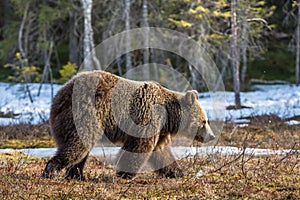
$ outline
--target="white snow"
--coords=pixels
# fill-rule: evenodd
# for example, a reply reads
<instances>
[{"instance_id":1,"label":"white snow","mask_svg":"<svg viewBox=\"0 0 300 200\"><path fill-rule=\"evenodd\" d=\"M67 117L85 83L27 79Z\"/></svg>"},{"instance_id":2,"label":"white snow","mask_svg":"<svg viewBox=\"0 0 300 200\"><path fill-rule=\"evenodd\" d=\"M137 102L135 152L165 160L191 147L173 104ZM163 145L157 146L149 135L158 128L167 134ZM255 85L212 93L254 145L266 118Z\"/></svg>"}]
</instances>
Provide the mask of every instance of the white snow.
<instances>
[{"instance_id":1,"label":"white snow","mask_svg":"<svg viewBox=\"0 0 300 200\"><path fill-rule=\"evenodd\" d=\"M291 120L284 122L288 125L299 125L300 123L300 121L294 120Z\"/></svg>"},{"instance_id":2,"label":"white snow","mask_svg":"<svg viewBox=\"0 0 300 200\"><path fill-rule=\"evenodd\" d=\"M244 149L230 146L213 146L191 147L179 147L175 146L177 147L172 147L172 152L178 159L188 157L192 157L198 155L214 155L218 154L223 155L236 155L241 154L257 156L282 155L300 153L300 150L288 150L290 149L282 150L263 149L255 148L248 148ZM24 153L30 156L49 157L55 155L56 148L29 148L27 149L0 149L0 153L6 153L15 151L19 151ZM91 150L90 155L96 156L100 156L113 159L117 156L120 150L120 147L96 147Z\"/></svg>"},{"instance_id":3,"label":"white snow","mask_svg":"<svg viewBox=\"0 0 300 200\"><path fill-rule=\"evenodd\" d=\"M24 90L25 84L17 84L13 85L6 83L0 83L0 96L1 94L0 103L0 112L5 113L3 114L10 113L14 113L16 116L13 118L0 118L0 125L6 125L13 124L26 123L37 124L48 120L49 116L51 101L52 100L51 93L51 84L43 84L40 94L38 96L38 90L41 84L28 84L33 100L33 103L31 103L28 93ZM53 94L55 94L62 85L53 84Z\"/></svg>"},{"instance_id":4,"label":"white snow","mask_svg":"<svg viewBox=\"0 0 300 200\"><path fill-rule=\"evenodd\" d=\"M226 110L224 121L230 121L238 123L241 127L250 122L241 118L254 116L275 114L282 118L290 118L294 116L300 115L300 87L293 85L256 85L253 92L242 92L241 97L242 105L250 108L235 110ZM27 123L36 124L48 120L52 98L51 95L51 86L46 84L43 85L40 95L38 96L38 92L39 84L30 84L29 86L34 102L30 102L28 94L24 93L23 85L19 84L15 85L11 85L7 83L0 83L0 113L12 113L17 115L13 118L0 118L0 125L16 124L21 123ZM197 154L204 155L214 154L233 155L243 153L243 149L234 147L210 146L204 146L202 147L172 147L172 150L176 157L181 158L188 156L193 156ZM283 155L297 151L285 150L255 149L247 148L244 153L248 155L255 155L259 156L268 155ZM29 155L44 157L48 157L55 154L56 148L40 148L38 149L25 149L17 150L25 153ZM91 154L96 156L115 157L121 148L118 147L104 147L92 149ZM207 112L210 118L219 117L214 115L210 94L211 93L201 93L199 100ZM226 92L226 106L234 104L234 92ZM62 85L53 85L54 96ZM300 124L298 120L291 120L287 122L290 125ZM15 151L12 149L0 149L0 153Z\"/></svg>"},{"instance_id":5,"label":"white snow","mask_svg":"<svg viewBox=\"0 0 300 200\"><path fill-rule=\"evenodd\" d=\"M264 115L276 115L283 119L290 118L295 116L300 115L300 86L291 85L285 84L287 85L254 85L254 91L248 92L241 92L241 104L249 108L238 109L236 110L226 110L225 121L242 123L241 121L237 121L241 118ZM209 116L214 117L211 115L213 108L211 105L209 95L200 95L204 97L199 99L200 102L207 111ZM226 107L234 104L234 92L226 92Z\"/></svg>"},{"instance_id":6,"label":"white snow","mask_svg":"<svg viewBox=\"0 0 300 200\"><path fill-rule=\"evenodd\" d=\"M250 108L246 108L237 110L227 110L223 109L225 113L225 117L224 121L228 121L246 124L247 122L240 121L240 118L263 115L268 115L275 114L282 118L289 118L300 114L300 87L293 85L256 85L253 92L241 92L241 97L242 105ZM48 121L51 103L51 87L48 83L43 85L40 95L37 95L40 84L29 84L30 90L34 101L32 104L29 99L28 94L24 92L24 85L21 84L11 85L7 83L0 83L0 112L5 113L13 113L18 115L13 118L0 118L0 125L16 124L21 123L26 123L37 124L44 121ZM217 118L214 114L214 110L212 104L212 99L209 92L199 94L199 100L200 102L206 110L210 119ZM226 105L224 106L234 105L234 92L225 92L226 98ZM53 85L54 96L61 86L62 85ZM293 124L298 123L294 121Z\"/></svg>"}]
</instances>

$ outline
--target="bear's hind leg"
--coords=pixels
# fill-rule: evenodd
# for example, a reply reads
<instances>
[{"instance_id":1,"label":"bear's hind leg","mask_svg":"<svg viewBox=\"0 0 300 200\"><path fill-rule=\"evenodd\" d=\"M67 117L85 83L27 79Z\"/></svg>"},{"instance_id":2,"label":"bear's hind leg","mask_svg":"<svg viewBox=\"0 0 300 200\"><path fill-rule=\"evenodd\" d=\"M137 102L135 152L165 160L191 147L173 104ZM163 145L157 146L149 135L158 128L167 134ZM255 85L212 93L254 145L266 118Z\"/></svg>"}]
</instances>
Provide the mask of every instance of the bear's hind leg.
<instances>
[{"instance_id":1,"label":"bear's hind leg","mask_svg":"<svg viewBox=\"0 0 300 200\"><path fill-rule=\"evenodd\" d=\"M73 165L66 169L66 174L65 178L69 180L70 179L75 179L83 181L85 180L85 178L83 174L83 169L85 164L88 157L88 153L78 164Z\"/></svg>"}]
</instances>

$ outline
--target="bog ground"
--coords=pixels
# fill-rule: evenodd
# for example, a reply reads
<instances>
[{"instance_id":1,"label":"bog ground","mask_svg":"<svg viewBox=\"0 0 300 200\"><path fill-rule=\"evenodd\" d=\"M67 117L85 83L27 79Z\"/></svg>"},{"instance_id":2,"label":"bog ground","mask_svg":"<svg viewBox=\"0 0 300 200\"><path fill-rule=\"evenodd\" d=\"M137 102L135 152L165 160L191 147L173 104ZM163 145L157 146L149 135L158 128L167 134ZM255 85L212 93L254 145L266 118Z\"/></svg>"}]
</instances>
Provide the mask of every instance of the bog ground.
<instances>
[{"instance_id":1,"label":"bog ground","mask_svg":"<svg viewBox=\"0 0 300 200\"><path fill-rule=\"evenodd\" d=\"M0 155L0 199L300 199L300 115L300 91L299 87L288 85L275 85L273 86L256 86L256 90L242 94L243 105L248 106L246 109L226 111L225 125L220 136L215 144L216 148L225 147L239 149L233 154L215 152L211 154L187 154L179 157L179 163L186 173L186 177L175 179L167 179L150 172L138 175L134 180L124 180L116 177L114 166L110 163L108 155L103 156L90 156L84 171L87 181L64 180L64 170L51 179L42 179L40 176L48 159L53 153L42 155L40 148L54 148L55 144L50 135L49 126L47 122L49 110L51 99L46 87L39 97L34 95L35 103L30 103L26 97L22 96L17 88L9 90L13 92L0 99L2 117L0 129L0 148L4 149ZM199 101L210 111L209 93L201 93ZM184 138L179 137L172 143L176 149L185 145ZM40 153L34 154L29 150L20 152L16 149L27 149L34 148ZM233 93L226 93L228 105L232 102ZM262 148L275 154L258 154ZM202 144L194 143L196 148L201 149ZM19 123L28 121L32 123ZM2 87L2 92L6 88ZM38 87L34 85L30 87Z\"/></svg>"},{"instance_id":2,"label":"bog ground","mask_svg":"<svg viewBox=\"0 0 300 200\"><path fill-rule=\"evenodd\" d=\"M124 180L116 177L114 169L109 165L100 157L89 157L85 171L86 181L70 181L63 179L63 172L59 174L53 179L43 179L39 177L47 160L36 157L30 157L26 155L18 153L2 153L0 164L1 171L0 181L1 185L0 190L0 198L3 199L300 199L300 168L299 164L300 160L299 155L269 156L259 157L242 155L232 156L223 156L217 155L210 157L202 156L198 156L191 158L181 159L180 164L188 174L186 177L175 179L168 179L159 177L152 173L140 175L133 180ZM198 173L197 177L193 176Z\"/></svg>"},{"instance_id":3,"label":"bog ground","mask_svg":"<svg viewBox=\"0 0 300 200\"><path fill-rule=\"evenodd\" d=\"M133 180L124 180L116 177L114 166L108 163L107 157L96 156L90 156L84 171L87 181L64 180L64 170L56 175L54 179L42 179L40 176L47 161L47 158L36 157L15 151L0 154L0 199L300 199L300 193L300 142L300 125L289 125L283 120L275 116L250 117L248 126L241 127L234 123L227 123L216 146L233 146L242 149L240 153L232 155L215 154L211 155L197 155L180 158L179 163L188 176L176 179L167 179L152 173L141 174ZM1 140L1 146L10 141L10 147L33 147L47 140L51 141L46 124L42 125L28 125L0 126L1 135L5 134L7 138L16 138L13 140ZM247 148L262 148L273 150L291 149L287 153L268 156L245 155ZM44 147L53 147L53 142L44 143ZM28 130L33 130L33 135L25 134ZM30 143L34 137L36 142Z\"/></svg>"}]
</instances>

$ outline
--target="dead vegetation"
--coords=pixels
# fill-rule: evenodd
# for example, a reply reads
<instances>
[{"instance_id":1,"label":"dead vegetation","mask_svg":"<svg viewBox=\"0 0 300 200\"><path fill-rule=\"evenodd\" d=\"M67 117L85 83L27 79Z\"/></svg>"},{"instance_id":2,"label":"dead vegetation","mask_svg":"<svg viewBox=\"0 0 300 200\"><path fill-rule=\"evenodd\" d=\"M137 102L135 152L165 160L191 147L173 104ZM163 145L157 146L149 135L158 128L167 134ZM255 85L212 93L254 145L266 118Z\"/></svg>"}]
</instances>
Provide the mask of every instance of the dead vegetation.
<instances>
[{"instance_id":1,"label":"dead vegetation","mask_svg":"<svg viewBox=\"0 0 300 200\"><path fill-rule=\"evenodd\" d=\"M167 179L159 177L152 173L140 175L133 180L124 180L116 177L114 170L111 166L103 164L102 159L97 157L89 157L85 171L87 180L83 182L63 179L63 171L53 179L45 179L39 178L45 164L45 159L31 157L21 154L10 154L6 153L1 155L0 170L0 198L3 199L145 199L245 199L300 199L300 155L298 154L279 156L268 156L262 157L244 156L225 156L217 155L210 157L201 157L187 158L180 160L180 163L188 174L186 177L175 179ZM194 177L198 173L199 177Z\"/></svg>"},{"instance_id":2,"label":"dead vegetation","mask_svg":"<svg viewBox=\"0 0 300 200\"><path fill-rule=\"evenodd\" d=\"M117 177L113 166L106 163L104 158L90 156L85 169L86 181L68 181L64 179L64 172L58 173L54 179L44 179L40 177L47 159L28 156L21 153L0 153L0 199L300 199L300 154L293 150L283 155L263 156L246 155L242 153L237 155L217 155L197 156L184 158L178 161L188 176L176 179L168 179L160 177L154 173L140 174L133 180L124 180ZM261 148L266 148L274 150L281 149L300 150L300 125L287 126L281 119L274 116L251 117L248 127L240 127L236 124L226 124L217 144L239 147L243 149L252 147ZM0 132L9 130L13 132L6 132L6 140L16 139L24 141L34 138L38 140L50 138L47 132L47 125L43 126L31 126L25 129L34 133L43 132L42 136L33 137L29 134L22 135L25 131L18 127L1 127Z\"/></svg>"},{"instance_id":3,"label":"dead vegetation","mask_svg":"<svg viewBox=\"0 0 300 200\"><path fill-rule=\"evenodd\" d=\"M281 119L275 115L267 115L263 116L247 118L251 122L246 126L241 128L239 124L229 123L225 124L222 132L218 139L217 145L222 146L229 146L242 147L246 134L247 136L247 147L259 148L278 149L288 149L300 142L300 125L287 125L284 120ZM55 143L52 138L48 124L31 125L27 124L18 124L20 125L0 126L0 148L26 148L49 147L55 147ZM173 142L173 146L183 146L187 144L189 145L192 143L184 138L177 136ZM300 116L296 116L290 119L300 120ZM196 143L193 145L203 145L200 143ZM111 145L110 141L107 145ZM106 146L105 142L104 146Z\"/></svg>"}]
</instances>

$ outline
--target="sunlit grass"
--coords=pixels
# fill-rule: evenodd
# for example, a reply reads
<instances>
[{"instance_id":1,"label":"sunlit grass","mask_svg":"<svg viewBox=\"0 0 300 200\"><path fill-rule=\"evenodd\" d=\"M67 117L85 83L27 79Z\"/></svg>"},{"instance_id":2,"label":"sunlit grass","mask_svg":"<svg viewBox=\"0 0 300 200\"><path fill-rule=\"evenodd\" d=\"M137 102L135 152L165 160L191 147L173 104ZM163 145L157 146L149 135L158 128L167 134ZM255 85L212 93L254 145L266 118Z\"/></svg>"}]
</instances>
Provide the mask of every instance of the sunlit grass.
<instances>
[{"instance_id":1,"label":"sunlit grass","mask_svg":"<svg viewBox=\"0 0 300 200\"><path fill-rule=\"evenodd\" d=\"M253 157L245 156L237 159L237 156L222 156L218 155L211 157L202 156L198 157L181 159L179 163L188 175L185 177L174 179L168 179L160 177L153 173L141 174L137 176L134 180L124 180L117 177L112 166L103 164L103 158L93 157L89 157L85 170L87 181L68 181L64 179L64 172L58 173L54 179L44 179L39 177L42 172L45 165L46 159L33 157L29 157L21 153L0 154L0 199L7 199L106 199L144 199L142 198L175 199L181 198L188 199L193 198L216 199L242 199L246 198L255 199L300 199L300 155L280 156L275 156ZM195 173L200 170L206 172L201 176L195 178ZM231 163L224 166L224 163Z\"/></svg>"},{"instance_id":2,"label":"sunlit grass","mask_svg":"<svg viewBox=\"0 0 300 200\"><path fill-rule=\"evenodd\" d=\"M16 139L8 140L1 140L0 143L0 148L11 148L15 149L28 148L47 148L54 147L56 146L54 140L50 139L45 139L37 138L39 139L23 140L14 140Z\"/></svg>"},{"instance_id":3,"label":"sunlit grass","mask_svg":"<svg viewBox=\"0 0 300 200\"><path fill-rule=\"evenodd\" d=\"M139 174L134 180L123 180L116 176L114 166L109 164L105 158L90 156L84 170L86 181L64 180L64 170L59 173L52 179L44 179L40 177L48 159L31 156L18 152L0 153L0 199L300 199L300 154L296 152L291 152L284 155L256 156L240 154L236 155L213 155L189 157L178 160L180 165L187 175L181 178L173 179L162 178L154 173ZM283 120L270 116L263 116L258 118L251 118L249 126L241 127L236 124L226 124L218 141L217 145L226 145L247 148L252 147L274 149L300 149L300 125L287 126ZM54 143L48 131L48 124L36 126L1 127L0 131L3 138L0 142L1 148L53 147ZM35 133L32 135L28 132Z\"/></svg>"}]
</instances>

